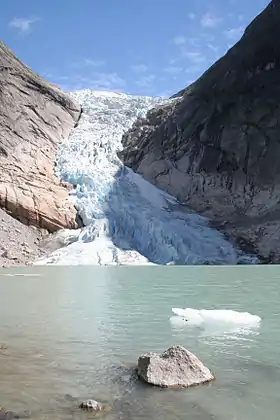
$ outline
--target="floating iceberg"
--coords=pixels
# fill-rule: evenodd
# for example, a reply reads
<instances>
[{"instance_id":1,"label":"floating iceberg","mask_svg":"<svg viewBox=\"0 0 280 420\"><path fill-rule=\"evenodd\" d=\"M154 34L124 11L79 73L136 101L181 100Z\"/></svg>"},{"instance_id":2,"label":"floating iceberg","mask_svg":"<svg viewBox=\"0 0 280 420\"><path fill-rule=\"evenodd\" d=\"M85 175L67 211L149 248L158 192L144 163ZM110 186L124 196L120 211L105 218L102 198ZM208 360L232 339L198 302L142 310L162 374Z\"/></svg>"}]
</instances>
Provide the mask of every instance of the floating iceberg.
<instances>
[{"instance_id":1,"label":"floating iceberg","mask_svg":"<svg viewBox=\"0 0 280 420\"><path fill-rule=\"evenodd\" d=\"M239 312L232 310L211 310L187 308L183 309L179 308L172 308L172 312L177 316L181 318L188 323L193 325L214 324L229 324L239 326L257 326L261 323L261 319L258 315L253 315L247 312Z\"/></svg>"}]
</instances>

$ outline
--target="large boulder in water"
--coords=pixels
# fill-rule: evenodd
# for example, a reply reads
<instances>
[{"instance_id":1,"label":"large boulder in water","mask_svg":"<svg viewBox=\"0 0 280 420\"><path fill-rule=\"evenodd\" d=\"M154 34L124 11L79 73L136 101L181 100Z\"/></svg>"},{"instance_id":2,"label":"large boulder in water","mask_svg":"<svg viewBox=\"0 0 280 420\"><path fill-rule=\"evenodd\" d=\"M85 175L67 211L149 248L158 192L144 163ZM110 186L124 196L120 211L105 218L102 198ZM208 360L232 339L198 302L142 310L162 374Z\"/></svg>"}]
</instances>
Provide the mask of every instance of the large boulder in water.
<instances>
[{"instance_id":1,"label":"large boulder in water","mask_svg":"<svg viewBox=\"0 0 280 420\"><path fill-rule=\"evenodd\" d=\"M77 212L69 197L69 187L61 182L54 174L54 165L59 144L62 139L68 137L71 131L77 123L81 114L81 107L57 87L49 83L21 62L16 56L4 43L0 41L0 207L24 224L37 226L52 232L62 228L74 228L78 227L77 218Z\"/></svg>"},{"instance_id":2,"label":"large boulder in water","mask_svg":"<svg viewBox=\"0 0 280 420\"><path fill-rule=\"evenodd\" d=\"M132 128L123 138L123 150L118 153L125 164L159 187L178 198L181 203L208 217L234 240L248 250L254 250L267 261L280 263L280 167L279 163L280 147L280 47L280 0L272 0L263 12L248 26L239 42L232 48L194 83L179 93L172 103L154 109L149 112L146 119L137 121Z\"/></svg>"},{"instance_id":3,"label":"large boulder in water","mask_svg":"<svg viewBox=\"0 0 280 420\"><path fill-rule=\"evenodd\" d=\"M150 384L167 388L185 388L209 382L215 379L214 376L208 368L193 354L182 346L173 346L160 355L155 353L148 353L139 357L138 362L138 374L141 379Z\"/></svg>"}]
</instances>

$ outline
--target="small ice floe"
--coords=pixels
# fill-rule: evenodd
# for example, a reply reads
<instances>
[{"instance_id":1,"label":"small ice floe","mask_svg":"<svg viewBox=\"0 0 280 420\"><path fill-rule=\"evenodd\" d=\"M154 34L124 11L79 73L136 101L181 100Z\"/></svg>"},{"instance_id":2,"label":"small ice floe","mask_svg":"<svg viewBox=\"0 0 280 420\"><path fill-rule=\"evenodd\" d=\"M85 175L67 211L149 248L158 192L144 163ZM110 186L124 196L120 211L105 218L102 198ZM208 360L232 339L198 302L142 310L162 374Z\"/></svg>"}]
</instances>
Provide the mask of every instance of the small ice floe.
<instances>
[{"instance_id":1,"label":"small ice floe","mask_svg":"<svg viewBox=\"0 0 280 420\"><path fill-rule=\"evenodd\" d=\"M202 309L184 308L186 309L178 308L172 308L172 312L177 316L187 323L192 325L215 324L227 324L239 326L259 326L261 319L259 316L251 314L247 312L239 312L232 310L210 310Z\"/></svg>"}]
</instances>

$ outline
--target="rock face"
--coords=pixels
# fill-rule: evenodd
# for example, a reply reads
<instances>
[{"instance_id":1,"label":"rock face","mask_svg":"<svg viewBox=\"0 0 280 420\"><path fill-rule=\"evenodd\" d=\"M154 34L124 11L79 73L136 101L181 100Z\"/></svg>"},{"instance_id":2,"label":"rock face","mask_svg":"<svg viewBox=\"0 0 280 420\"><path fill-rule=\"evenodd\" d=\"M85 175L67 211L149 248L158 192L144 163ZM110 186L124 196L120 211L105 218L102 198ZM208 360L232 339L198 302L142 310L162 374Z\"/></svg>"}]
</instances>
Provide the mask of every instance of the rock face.
<instances>
[{"instance_id":1,"label":"rock face","mask_svg":"<svg viewBox=\"0 0 280 420\"><path fill-rule=\"evenodd\" d=\"M218 226L223 225L223 229L233 238L250 246L269 262L280 262L280 166L278 161L280 154L280 50L279 46L280 6L279 0L273 0L263 12L249 25L240 41L194 83L179 93L170 104L151 110L144 121L137 121L123 139L124 150L118 154L127 166L132 168L157 186L178 198L181 202L211 219Z\"/></svg>"},{"instance_id":2,"label":"rock face","mask_svg":"<svg viewBox=\"0 0 280 420\"><path fill-rule=\"evenodd\" d=\"M22 63L4 43L0 41L0 207L22 222L45 228L52 232L60 228L77 228L76 210L68 198L67 186L61 184L53 172L55 157L59 142L64 138L68 136L80 117L81 108L57 88L44 80Z\"/></svg>"},{"instance_id":3,"label":"rock face","mask_svg":"<svg viewBox=\"0 0 280 420\"><path fill-rule=\"evenodd\" d=\"M155 353L148 353L141 356L138 360L138 376L146 382L160 387L175 388L182 388L194 386L212 381L215 378L208 368L204 366L202 362L193 354L181 346L174 346L165 351L163 354L159 355Z\"/></svg>"}]
</instances>

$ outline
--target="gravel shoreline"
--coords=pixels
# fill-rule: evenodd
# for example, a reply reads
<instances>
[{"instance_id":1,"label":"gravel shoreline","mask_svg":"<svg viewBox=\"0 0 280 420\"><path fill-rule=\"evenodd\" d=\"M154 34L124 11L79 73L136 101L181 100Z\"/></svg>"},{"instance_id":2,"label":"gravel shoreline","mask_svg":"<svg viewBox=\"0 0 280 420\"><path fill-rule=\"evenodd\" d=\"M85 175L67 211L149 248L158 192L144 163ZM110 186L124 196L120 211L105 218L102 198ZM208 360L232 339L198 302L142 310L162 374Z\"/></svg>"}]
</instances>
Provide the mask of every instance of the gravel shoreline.
<instances>
[{"instance_id":1,"label":"gravel shoreline","mask_svg":"<svg viewBox=\"0 0 280 420\"><path fill-rule=\"evenodd\" d=\"M27 226L18 221L1 209L0 210L0 267L7 267L31 265L36 259L41 257L46 254L47 250L43 244L47 238L51 236L45 229L40 229L33 226Z\"/></svg>"}]
</instances>

